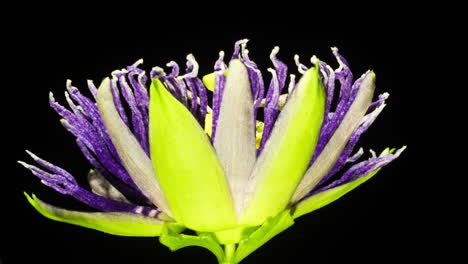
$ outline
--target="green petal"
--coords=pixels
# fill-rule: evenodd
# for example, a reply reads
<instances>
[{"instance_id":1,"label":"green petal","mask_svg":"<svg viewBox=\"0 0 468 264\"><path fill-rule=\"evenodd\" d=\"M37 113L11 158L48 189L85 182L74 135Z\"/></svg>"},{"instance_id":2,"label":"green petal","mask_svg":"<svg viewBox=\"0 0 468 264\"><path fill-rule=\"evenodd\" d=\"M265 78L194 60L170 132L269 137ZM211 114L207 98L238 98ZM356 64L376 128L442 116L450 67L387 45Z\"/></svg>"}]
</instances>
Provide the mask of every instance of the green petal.
<instances>
[{"instance_id":1,"label":"green petal","mask_svg":"<svg viewBox=\"0 0 468 264\"><path fill-rule=\"evenodd\" d=\"M254 113L254 100L252 95L249 77L247 70L241 61L236 59L231 61L229 67L229 75L227 76L221 105L220 106L216 134L213 144L220 162L224 170L225 176L228 182L233 199L234 205L237 213L240 214L244 195L244 190L255 163L256 159L255 126Z\"/></svg>"},{"instance_id":2,"label":"green petal","mask_svg":"<svg viewBox=\"0 0 468 264\"><path fill-rule=\"evenodd\" d=\"M212 252L216 257L220 264L224 259L224 252L222 247L218 243L211 233L204 233L197 236L186 235L182 234L178 234L178 232L171 232L171 230L164 228L159 240L162 244L167 246L171 251L175 251L182 248L190 246L197 246L205 248Z\"/></svg>"},{"instance_id":3,"label":"green petal","mask_svg":"<svg viewBox=\"0 0 468 264\"><path fill-rule=\"evenodd\" d=\"M233 227L236 222L236 218L228 185L224 176L223 170L208 137L190 112L170 94L159 80L154 79L150 89L150 107L149 111L150 133L150 148L153 165L158 180L167 199L172 212L176 220L190 228L199 231L216 231Z\"/></svg>"},{"instance_id":4,"label":"green petal","mask_svg":"<svg viewBox=\"0 0 468 264\"><path fill-rule=\"evenodd\" d=\"M286 208L289 201L306 169L316 145L322 123L326 96L316 67L307 71L289 97L277 120L269 138L261 154L257 159L246 193L246 212L241 218L241 224L250 225L261 225L267 217L275 216Z\"/></svg>"},{"instance_id":5,"label":"green petal","mask_svg":"<svg viewBox=\"0 0 468 264\"><path fill-rule=\"evenodd\" d=\"M300 202L296 205L293 214L294 219L303 215L311 212L327 205L335 201L347 193L360 185L368 180L376 174L380 169L378 169L365 176L350 182L319 193L307 198Z\"/></svg>"},{"instance_id":6,"label":"green petal","mask_svg":"<svg viewBox=\"0 0 468 264\"><path fill-rule=\"evenodd\" d=\"M241 241L238 246L235 255L235 259L234 264L239 262L267 242L272 238L288 228L294 224L294 221L290 214L290 210L286 210L274 217L269 218L264 224L255 231L246 239Z\"/></svg>"},{"instance_id":7,"label":"green petal","mask_svg":"<svg viewBox=\"0 0 468 264\"><path fill-rule=\"evenodd\" d=\"M108 213L98 212L85 212L71 211L53 206L46 203L37 198L34 194L30 197L27 193L24 193L29 203L40 213L47 218L58 221L97 230L103 232L114 235L127 236L152 237L160 235L164 225L170 225L172 229L180 231L184 228L180 225L163 221L157 219L129 213L112 212Z\"/></svg>"}]
</instances>

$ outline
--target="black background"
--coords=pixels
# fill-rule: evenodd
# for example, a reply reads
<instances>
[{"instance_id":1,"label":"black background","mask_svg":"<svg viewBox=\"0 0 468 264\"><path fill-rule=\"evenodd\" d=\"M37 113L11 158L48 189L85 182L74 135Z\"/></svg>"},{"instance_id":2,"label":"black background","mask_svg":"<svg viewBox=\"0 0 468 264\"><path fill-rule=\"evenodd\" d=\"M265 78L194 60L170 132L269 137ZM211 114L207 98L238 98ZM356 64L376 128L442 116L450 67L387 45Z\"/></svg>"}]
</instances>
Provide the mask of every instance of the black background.
<instances>
[{"instance_id":1,"label":"black background","mask_svg":"<svg viewBox=\"0 0 468 264\"><path fill-rule=\"evenodd\" d=\"M24 24L11 20L5 33L7 70L3 77L2 131L8 153L3 162L7 169L0 184L3 208L0 259L5 263L27 263L31 261L53 263L191 263L216 263L215 258L206 250L199 248L188 248L172 253L154 238L118 237L83 228L51 221L38 214L26 201L22 192L35 193L44 200L53 204L70 208L83 208L71 198L63 196L40 184L36 178L14 161L19 160L31 161L23 150L28 149L40 156L66 169L82 181L89 167L74 143L74 139L61 127L58 117L48 105L48 92L52 91L59 102L64 102L65 80L72 79L74 85L84 90L87 78L98 81L113 71L144 57L144 68L149 71L153 65L163 66L172 59L184 66L186 54L193 53L200 65L202 74L210 72L221 48L229 56L237 39L249 38L250 55L264 71L271 66L268 56L273 46L280 46L279 58L288 64L292 73L296 71L293 59L294 54L299 54L305 64L313 54L337 67L329 47L337 46L350 64L356 77L370 68L377 73L377 93L389 92L388 106L361 140L359 145L379 152L388 146L397 147L408 145L407 151L394 163L383 169L376 177L329 206L297 219L295 225L266 244L246 259L244 263L306 262L340 263L344 261L366 263L406 263L416 243L418 227L413 219L419 212L420 204L414 196L414 183L421 181L425 175L418 166L419 154L424 152L418 136L425 118L423 111L424 98L417 96L419 88L410 85L409 69L413 59L408 51L412 46L407 36L417 37L418 32L397 23L398 14L388 23L377 22L374 18L355 21L353 16L335 20L307 19L299 21L293 17L280 21L253 22L247 19L240 23L219 22L214 18L207 21L162 19L147 23L122 17L107 21L95 22L87 18L92 15L82 12L79 23L72 23L77 17L62 17L55 20L34 19Z\"/></svg>"}]
</instances>

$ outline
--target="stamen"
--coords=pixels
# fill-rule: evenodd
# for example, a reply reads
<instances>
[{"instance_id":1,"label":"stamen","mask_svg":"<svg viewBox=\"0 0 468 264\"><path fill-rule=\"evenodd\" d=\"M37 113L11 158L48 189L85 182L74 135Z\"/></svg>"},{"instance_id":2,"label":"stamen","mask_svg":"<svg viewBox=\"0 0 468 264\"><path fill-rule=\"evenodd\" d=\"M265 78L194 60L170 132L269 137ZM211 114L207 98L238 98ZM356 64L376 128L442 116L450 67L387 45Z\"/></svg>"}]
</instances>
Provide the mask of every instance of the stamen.
<instances>
[{"instance_id":1,"label":"stamen","mask_svg":"<svg viewBox=\"0 0 468 264\"><path fill-rule=\"evenodd\" d=\"M241 46L242 52L241 50L242 55L242 59L247 62L249 63L253 63L250 59L248 53L249 55L249 50L247 48L247 42L249 41L245 41L245 42L241 44Z\"/></svg>"},{"instance_id":2,"label":"stamen","mask_svg":"<svg viewBox=\"0 0 468 264\"><path fill-rule=\"evenodd\" d=\"M299 59L299 55L297 53L295 56L294 54L294 59L295 63L298 68L298 72L302 74L303 74L309 69L306 66L301 63L300 63Z\"/></svg>"},{"instance_id":3,"label":"stamen","mask_svg":"<svg viewBox=\"0 0 468 264\"><path fill-rule=\"evenodd\" d=\"M57 167L39 158L30 152L28 150L27 152L37 163L51 171L56 174L52 174L47 172L35 166L19 161L17 162L30 171L41 180L42 183L54 189L58 192L62 194L71 195L76 192L78 186L74 178L64 170Z\"/></svg>"},{"instance_id":4,"label":"stamen","mask_svg":"<svg viewBox=\"0 0 468 264\"><path fill-rule=\"evenodd\" d=\"M61 121L65 128L77 137L77 143L80 149L89 162L103 174L115 186L126 195L136 201L146 201L146 198L136 189L131 189L136 186L133 181L123 167L119 156L105 128L100 115L94 102L80 93L78 89L69 83L67 88L70 93L70 98L74 100L78 103L77 108L81 108L88 118L85 118L81 110L75 115L56 102L51 92L49 96L50 105L59 115L63 117L65 121ZM101 163L103 167L95 165ZM129 185L125 186L121 181Z\"/></svg>"},{"instance_id":5,"label":"stamen","mask_svg":"<svg viewBox=\"0 0 468 264\"><path fill-rule=\"evenodd\" d=\"M92 80L87 80L87 82L88 88L92 95L95 100L96 100L97 93L97 89Z\"/></svg>"},{"instance_id":6,"label":"stamen","mask_svg":"<svg viewBox=\"0 0 468 264\"><path fill-rule=\"evenodd\" d=\"M68 81L67 84L66 88L69 93L70 97L78 104L77 107L78 112L77 116L80 117L85 116L85 117L90 119L90 123L92 121L94 116L98 115L97 109L95 105L90 99L86 97L81 94L78 88L71 85L71 81ZM68 96L66 93L66 97Z\"/></svg>"},{"instance_id":7,"label":"stamen","mask_svg":"<svg viewBox=\"0 0 468 264\"><path fill-rule=\"evenodd\" d=\"M308 196L316 194L332 188L346 183L367 175L372 172L390 163L400 156L402 152L406 149L405 145L394 154L389 154L388 149L383 151L378 158L374 151L372 151L372 158L354 165L350 169L345 172L341 178L322 188L311 193Z\"/></svg>"},{"instance_id":8,"label":"stamen","mask_svg":"<svg viewBox=\"0 0 468 264\"><path fill-rule=\"evenodd\" d=\"M279 97L283 88L284 88L287 75L287 66L276 57L279 51L279 47L275 47L270 54L270 58L275 67L275 70L271 69L267 70L272 73L272 79L266 96L264 113L265 127L263 135L262 140L258 153L262 151L263 147L267 140L279 113Z\"/></svg>"},{"instance_id":9,"label":"stamen","mask_svg":"<svg viewBox=\"0 0 468 264\"><path fill-rule=\"evenodd\" d=\"M217 71L223 70L222 71L226 70L227 67L225 63L224 62L224 55L225 55L224 51L220 51L219 53L219 57L215 64L214 70Z\"/></svg>"},{"instance_id":10,"label":"stamen","mask_svg":"<svg viewBox=\"0 0 468 264\"><path fill-rule=\"evenodd\" d=\"M117 71L114 71L112 75L114 76L112 79L110 83L110 87L112 92L114 102L117 110L121 119L122 119L126 126L129 126L128 119L128 118L126 114L120 98L120 93L117 84L118 79L117 78Z\"/></svg>"},{"instance_id":11,"label":"stamen","mask_svg":"<svg viewBox=\"0 0 468 264\"><path fill-rule=\"evenodd\" d=\"M286 64L285 64L276 57L279 51L279 47L277 45L272 51L270 55L270 59L272 62L275 68L279 84L279 93L281 94L283 88L284 88L287 75L287 68Z\"/></svg>"},{"instance_id":12,"label":"stamen","mask_svg":"<svg viewBox=\"0 0 468 264\"><path fill-rule=\"evenodd\" d=\"M146 83L148 78L147 77L145 71L141 71L143 72L139 73L138 78L138 80L140 87L144 88L143 87L146 89L142 89L146 92L147 95Z\"/></svg>"},{"instance_id":13,"label":"stamen","mask_svg":"<svg viewBox=\"0 0 468 264\"><path fill-rule=\"evenodd\" d=\"M279 83L276 71L270 68L266 69L272 74L272 78L265 102L264 115L264 129L260 146L259 151L260 154L269 136L272 129L277 116L279 112L278 106L279 90Z\"/></svg>"},{"instance_id":14,"label":"stamen","mask_svg":"<svg viewBox=\"0 0 468 264\"><path fill-rule=\"evenodd\" d=\"M50 173L35 166L19 161L17 162L28 169L36 176L40 179L43 184L54 189L60 193L67 195L70 195L79 201L84 203L96 209L104 211L122 212L133 212L136 206L134 205L108 199L104 197L97 195L82 188L78 185L74 177L66 171L40 158L28 151L28 153L37 163L50 171L54 172L55 174ZM155 209L154 208L146 207L142 207L148 212Z\"/></svg>"},{"instance_id":15,"label":"stamen","mask_svg":"<svg viewBox=\"0 0 468 264\"><path fill-rule=\"evenodd\" d=\"M259 107L261 103L264 96L265 90L264 83L261 71L258 68L255 62L251 61L248 55L249 51L246 47L247 47L247 42L241 43L242 55L241 60L244 64L247 69L249 75L249 79L251 84L252 93L254 100L254 120L256 120Z\"/></svg>"},{"instance_id":16,"label":"stamen","mask_svg":"<svg viewBox=\"0 0 468 264\"><path fill-rule=\"evenodd\" d=\"M196 78L198 75L199 69L199 65L194 56L192 55L194 54L188 54L186 58L187 60L186 66L187 64L186 74L180 77L180 79L191 78Z\"/></svg>"},{"instance_id":17,"label":"stamen","mask_svg":"<svg viewBox=\"0 0 468 264\"><path fill-rule=\"evenodd\" d=\"M176 89L172 82L167 82L166 80L170 79L169 78L165 73L160 67L153 67L153 69L151 73L151 75L155 75L151 78L157 78L162 82L166 85L165 86L168 90L176 99L180 101L180 97L181 98L179 89Z\"/></svg>"},{"instance_id":18,"label":"stamen","mask_svg":"<svg viewBox=\"0 0 468 264\"><path fill-rule=\"evenodd\" d=\"M136 80L135 80L134 76L137 75L139 80L141 76L145 76L145 71L135 68L129 72L128 77L135 93L135 97L137 102L137 105L141 108L142 112L146 112L142 110L147 110L148 104L148 103L149 97L148 99L148 94L146 86L144 82L142 83Z\"/></svg>"},{"instance_id":19,"label":"stamen","mask_svg":"<svg viewBox=\"0 0 468 264\"><path fill-rule=\"evenodd\" d=\"M239 58L241 47L242 45L243 49L249 40L247 39L243 39L236 42L235 41L233 56L232 54L231 60L237 59L241 59Z\"/></svg>"},{"instance_id":20,"label":"stamen","mask_svg":"<svg viewBox=\"0 0 468 264\"><path fill-rule=\"evenodd\" d=\"M179 81L177 78L179 75L179 71L180 69L178 64L174 61L171 61L165 65L168 67L171 67L172 69L171 73L165 78L166 80L166 84L169 84L174 87L174 88L178 93L180 95L178 98L180 102L186 106L187 106L188 97L187 96L187 91L185 83L183 81Z\"/></svg>"},{"instance_id":21,"label":"stamen","mask_svg":"<svg viewBox=\"0 0 468 264\"><path fill-rule=\"evenodd\" d=\"M274 99L275 96L279 96L279 82L276 71L274 69L270 68L269 68L266 70L272 74L272 80L273 86L271 86L277 89L273 89L271 95ZM269 104L272 100L271 98L269 101L267 97L267 100L266 105L270 105Z\"/></svg>"},{"instance_id":22,"label":"stamen","mask_svg":"<svg viewBox=\"0 0 468 264\"><path fill-rule=\"evenodd\" d=\"M362 147L355 153L355 154L350 157L349 156L346 160L346 163L350 163L354 162L360 158L364 153L364 151Z\"/></svg>"},{"instance_id":23,"label":"stamen","mask_svg":"<svg viewBox=\"0 0 468 264\"><path fill-rule=\"evenodd\" d=\"M275 46L271 52L270 55L270 59L273 63L273 64L275 67L276 68L280 67L278 60L276 57L276 56L279 52L279 46Z\"/></svg>"},{"instance_id":24,"label":"stamen","mask_svg":"<svg viewBox=\"0 0 468 264\"><path fill-rule=\"evenodd\" d=\"M81 142L86 145L89 150L93 152L106 169L112 174L130 186L135 186L132 180L123 168L119 157L108 135L96 106L92 101L80 94L77 88L70 86L69 85L68 89L72 98L80 104L89 117L89 122L80 112L77 116L73 114L58 103L56 103L52 93L49 96L50 105L58 114L64 118L68 122L62 122L66 129L79 139L78 143ZM139 194L140 200L144 200L141 194ZM84 151L83 153L88 158L90 157ZM88 159L92 164L92 159Z\"/></svg>"},{"instance_id":25,"label":"stamen","mask_svg":"<svg viewBox=\"0 0 468 264\"><path fill-rule=\"evenodd\" d=\"M134 134L140 143L141 147L145 150L146 154L149 155L149 145L148 141L146 128L143 122L143 118L142 114L138 108L136 100L132 90L129 85L124 75L119 76L119 77L119 82L122 94L128 105L131 111L132 122L132 126Z\"/></svg>"},{"instance_id":26,"label":"stamen","mask_svg":"<svg viewBox=\"0 0 468 264\"><path fill-rule=\"evenodd\" d=\"M339 68L338 68L334 71L337 73L339 73L343 71L343 69L347 68L347 64L343 62L343 58L339 55L338 51L339 51L337 47L332 47L331 49L339 64Z\"/></svg>"},{"instance_id":27,"label":"stamen","mask_svg":"<svg viewBox=\"0 0 468 264\"><path fill-rule=\"evenodd\" d=\"M128 67L131 67L131 69L137 69L139 65L143 64L144 60L142 58L138 60L132 65ZM129 68L128 70L130 70Z\"/></svg>"},{"instance_id":28,"label":"stamen","mask_svg":"<svg viewBox=\"0 0 468 264\"><path fill-rule=\"evenodd\" d=\"M134 76L138 73L140 69L136 68L131 70L127 77L130 81L131 85L133 89L137 107L142 117L143 127L146 131L148 128L148 113L149 97L146 86L143 82L143 84L139 81L135 80ZM144 132L143 137L147 141L148 136L147 132ZM141 74L145 75L145 72L141 70ZM147 143L142 142L142 145L147 145ZM139 75L138 78L139 80Z\"/></svg>"},{"instance_id":29,"label":"stamen","mask_svg":"<svg viewBox=\"0 0 468 264\"><path fill-rule=\"evenodd\" d=\"M68 92L66 91L65 90L64 94L67 102L70 107L75 115L82 115L83 113L82 107L80 110L71 99Z\"/></svg>"},{"instance_id":30,"label":"stamen","mask_svg":"<svg viewBox=\"0 0 468 264\"><path fill-rule=\"evenodd\" d=\"M204 127L205 118L207 113L207 110L211 111L211 108L208 107L208 101L207 94L206 90L207 90L202 81L197 77L196 79L195 77L195 82L200 100L199 112L200 120L200 124Z\"/></svg>"},{"instance_id":31,"label":"stamen","mask_svg":"<svg viewBox=\"0 0 468 264\"><path fill-rule=\"evenodd\" d=\"M385 102L385 101L390 95L390 94L386 92L384 93L380 95L379 94L379 99L371 104L369 108L370 112L371 111L376 108L378 107Z\"/></svg>"},{"instance_id":32,"label":"stamen","mask_svg":"<svg viewBox=\"0 0 468 264\"><path fill-rule=\"evenodd\" d=\"M181 81L185 81L186 85L188 86L190 91L188 95L189 98L191 98L191 103L190 110L194 116L196 116L197 106L198 106L197 101L198 96L197 93L197 89L194 82L193 78L196 78L198 73L198 64L195 60L194 56L192 54L188 54L190 55L187 55L187 63L186 74L180 77Z\"/></svg>"},{"instance_id":33,"label":"stamen","mask_svg":"<svg viewBox=\"0 0 468 264\"><path fill-rule=\"evenodd\" d=\"M152 79L156 78L160 79L162 77L166 76L166 74L162 68L157 66L153 67L150 73L151 80Z\"/></svg>"},{"instance_id":34,"label":"stamen","mask_svg":"<svg viewBox=\"0 0 468 264\"><path fill-rule=\"evenodd\" d=\"M324 128L331 119L332 115L329 115L329 114L331 110L331 105L334 97L335 91L335 73L333 69L328 65L326 65L325 69L327 70L329 74L327 76L328 81L326 84L327 98L325 110L325 116L328 118L325 118L323 126Z\"/></svg>"},{"instance_id":35,"label":"stamen","mask_svg":"<svg viewBox=\"0 0 468 264\"><path fill-rule=\"evenodd\" d=\"M166 77L171 78L176 78L179 74L179 69L180 69L178 65L175 61L170 61L170 62L166 64L166 66L172 68L171 73Z\"/></svg>"},{"instance_id":36,"label":"stamen","mask_svg":"<svg viewBox=\"0 0 468 264\"><path fill-rule=\"evenodd\" d=\"M224 63L224 52L220 50L218 59L215 63L215 68L214 66L215 74L215 85L213 97L213 103L212 134L211 138L213 143L216 135L217 122L218 122L220 106L222 101L222 97L224 89L226 77L223 75L226 69L226 65Z\"/></svg>"},{"instance_id":37,"label":"stamen","mask_svg":"<svg viewBox=\"0 0 468 264\"><path fill-rule=\"evenodd\" d=\"M85 157L90 163L96 171L96 174L102 175L109 183L112 187L117 188L117 190L124 194L124 197L131 199L133 201L141 203L149 203L148 199L139 191L131 187L135 185L132 180L132 184L127 184L121 181L116 177L115 177L109 172L107 168L103 167L100 162L98 162L94 156L89 150L95 152L89 145L84 142L79 138L77 138L76 142ZM114 200L118 200L123 202L127 202L122 199L116 199L116 197L109 197L105 196L101 193L97 193L97 194ZM93 190L93 186L91 185L91 186Z\"/></svg>"}]
</instances>

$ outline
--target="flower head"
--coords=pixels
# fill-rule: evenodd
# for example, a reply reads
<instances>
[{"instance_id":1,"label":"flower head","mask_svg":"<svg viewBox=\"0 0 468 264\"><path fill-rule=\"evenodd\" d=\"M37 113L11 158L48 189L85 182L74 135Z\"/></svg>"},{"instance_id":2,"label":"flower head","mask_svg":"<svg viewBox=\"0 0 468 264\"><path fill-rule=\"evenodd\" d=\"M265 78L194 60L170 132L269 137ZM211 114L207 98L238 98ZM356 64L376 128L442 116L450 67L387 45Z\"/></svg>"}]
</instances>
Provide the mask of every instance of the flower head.
<instances>
[{"instance_id":1,"label":"flower head","mask_svg":"<svg viewBox=\"0 0 468 264\"><path fill-rule=\"evenodd\" d=\"M227 66L224 61L224 52L220 52L212 73L200 79L198 75L198 65L193 55L188 55L185 73L181 74L179 65L171 60L167 65L170 69L167 74L161 67L154 67L148 76L140 67L142 59L124 69L113 72L111 78L105 78L97 88L91 80L87 82L92 98L84 95L68 81L66 94L67 108L56 102L51 93L49 103L60 116L63 126L76 137L76 143L92 167L88 175L90 190L82 187L69 172L28 152L38 166L20 162L46 185L65 195L69 195L100 212L78 212L55 207L27 194L27 199L41 214L52 219L91 228L111 234L127 236L160 236L160 241L172 250L191 245L202 246L212 251L222 263L237 263L274 236L293 224L295 218L327 205L369 179L381 168L396 159L404 149L386 149L379 155L372 151L369 159L357 162L364 153L362 149L354 151L359 138L369 127L384 108L388 93L381 94L374 102L375 75L371 70L355 79L346 60L333 48L339 67L334 69L314 56L311 60L313 67L308 67L301 63L298 55L294 57L300 76L288 75L288 66L277 58L279 48L275 46L270 56L274 68L267 69L272 78L266 88L262 73L250 58L246 47L247 39L235 42L235 49ZM186 229L197 231L197 236L181 234ZM353 164L345 171L345 164Z\"/></svg>"}]
</instances>

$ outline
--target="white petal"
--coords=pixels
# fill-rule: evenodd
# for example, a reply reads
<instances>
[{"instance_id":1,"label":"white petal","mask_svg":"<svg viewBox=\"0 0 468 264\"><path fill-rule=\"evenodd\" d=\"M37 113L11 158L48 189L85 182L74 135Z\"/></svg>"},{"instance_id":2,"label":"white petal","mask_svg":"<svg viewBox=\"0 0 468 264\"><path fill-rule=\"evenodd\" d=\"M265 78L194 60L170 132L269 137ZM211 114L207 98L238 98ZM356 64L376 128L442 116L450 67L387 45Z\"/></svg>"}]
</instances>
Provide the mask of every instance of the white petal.
<instances>
[{"instance_id":1,"label":"white petal","mask_svg":"<svg viewBox=\"0 0 468 264\"><path fill-rule=\"evenodd\" d=\"M237 213L240 213L244 189L253 167L256 159L255 123L253 114L254 104L248 73L241 61L237 60L233 60L229 66L229 72L226 82L221 103L214 145L217 155L226 175Z\"/></svg>"},{"instance_id":2,"label":"white petal","mask_svg":"<svg viewBox=\"0 0 468 264\"><path fill-rule=\"evenodd\" d=\"M97 104L102 118L111 139L127 171L132 179L145 196L154 204L167 214L171 215L167 201L163 193L155 176L151 160L148 157L133 134L120 117L115 106L112 93L110 87L110 81L107 77L101 84L98 90L97 100Z\"/></svg>"}]
</instances>

